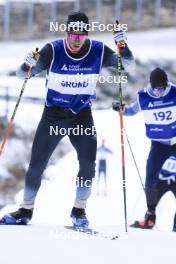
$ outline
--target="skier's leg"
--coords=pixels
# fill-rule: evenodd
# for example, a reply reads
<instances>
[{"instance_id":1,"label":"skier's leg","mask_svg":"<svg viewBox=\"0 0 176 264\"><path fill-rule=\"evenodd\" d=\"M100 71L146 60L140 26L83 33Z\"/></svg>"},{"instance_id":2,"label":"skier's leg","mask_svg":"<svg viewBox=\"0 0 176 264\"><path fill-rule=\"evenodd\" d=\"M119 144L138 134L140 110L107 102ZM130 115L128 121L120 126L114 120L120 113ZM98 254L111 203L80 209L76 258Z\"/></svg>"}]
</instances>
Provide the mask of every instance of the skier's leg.
<instances>
[{"instance_id":1,"label":"skier's leg","mask_svg":"<svg viewBox=\"0 0 176 264\"><path fill-rule=\"evenodd\" d=\"M166 182L161 181L163 180L158 180L156 187L158 191L157 194L157 199L156 206L157 206L160 200L166 192L170 191L170 189Z\"/></svg>"},{"instance_id":2,"label":"skier's leg","mask_svg":"<svg viewBox=\"0 0 176 264\"><path fill-rule=\"evenodd\" d=\"M85 217L85 208L87 203L87 199L88 199L91 193L92 181L95 175L95 165L97 145L96 131L95 130L90 110L87 110L87 114L81 114L77 119L77 123L83 126L84 130L84 134L75 135L71 134L69 137L72 144L76 150L79 162L79 171L77 177L77 184L76 197L72 211L71 216L72 214L72 219L78 217L78 221L80 213L76 210L78 209L82 212L81 218L85 220L85 225L88 225L88 221ZM82 223L80 220L80 225Z\"/></svg>"},{"instance_id":3,"label":"skier's leg","mask_svg":"<svg viewBox=\"0 0 176 264\"><path fill-rule=\"evenodd\" d=\"M173 183L172 185L172 189L171 190L175 197L176 200L176 183ZM173 231L176 232L176 212L175 214L173 224Z\"/></svg>"},{"instance_id":4,"label":"skier's leg","mask_svg":"<svg viewBox=\"0 0 176 264\"><path fill-rule=\"evenodd\" d=\"M104 196L108 195L107 194L107 170L106 165L105 163L104 174Z\"/></svg>"},{"instance_id":5,"label":"skier's leg","mask_svg":"<svg viewBox=\"0 0 176 264\"><path fill-rule=\"evenodd\" d=\"M34 201L41 183L42 175L50 157L58 143L62 138L63 136L59 134L54 134L51 130L52 126L55 127L56 125L60 126L60 124L57 124L58 116L57 118L53 112L52 114L52 109L45 108L43 115L37 129L33 143L32 149L31 158L28 170L25 177L24 199L22 205L20 205L24 208L33 208L34 204Z\"/></svg>"},{"instance_id":6,"label":"skier's leg","mask_svg":"<svg viewBox=\"0 0 176 264\"><path fill-rule=\"evenodd\" d=\"M138 220L134 222L135 223L130 226L132 227L146 229L152 229L154 226L156 221L156 217L155 210L154 211L150 211L148 210L145 214L144 219L139 221ZM166 186L161 183L162 184L158 184L157 182L157 188L158 190L156 200L155 206L154 210L155 209L161 198L168 190Z\"/></svg>"},{"instance_id":7,"label":"skier's leg","mask_svg":"<svg viewBox=\"0 0 176 264\"><path fill-rule=\"evenodd\" d=\"M76 150L78 155L79 165L79 171L77 177L77 187L76 198L74 206L80 208L85 208L86 206L87 199L88 199L91 193L92 181L95 175L95 167L96 151L97 145L96 136L73 136L72 138L71 136L71 141Z\"/></svg>"},{"instance_id":8,"label":"skier's leg","mask_svg":"<svg viewBox=\"0 0 176 264\"><path fill-rule=\"evenodd\" d=\"M175 213L173 226L173 231L176 232L176 213Z\"/></svg>"},{"instance_id":9,"label":"skier's leg","mask_svg":"<svg viewBox=\"0 0 176 264\"><path fill-rule=\"evenodd\" d=\"M99 195L99 189L101 174L102 173L99 166L98 173L96 183L96 194Z\"/></svg>"},{"instance_id":10,"label":"skier's leg","mask_svg":"<svg viewBox=\"0 0 176 264\"><path fill-rule=\"evenodd\" d=\"M153 212L155 212L155 210L157 202L157 194L158 190L156 186L158 180L158 176L162 166L167 158L170 156L170 149L169 147L164 145L157 142L152 142L151 149L147 160L146 171L146 176L145 189L147 205L148 211Z\"/></svg>"},{"instance_id":11,"label":"skier's leg","mask_svg":"<svg viewBox=\"0 0 176 264\"><path fill-rule=\"evenodd\" d=\"M80 125L83 129L83 133L79 133L79 135L70 134L69 137L71 142L73 146L76 150L79 163L79 171L77 177L77 187L76 198L74 206L80 208L85 208L86 206L86 202L91 192L92 180L95 176L95 165L97 145L97 140L96 133L90 109L86 109L88 110L84 110L78 114L75 121L75 125Z\"/></svg>"}]
</instances>

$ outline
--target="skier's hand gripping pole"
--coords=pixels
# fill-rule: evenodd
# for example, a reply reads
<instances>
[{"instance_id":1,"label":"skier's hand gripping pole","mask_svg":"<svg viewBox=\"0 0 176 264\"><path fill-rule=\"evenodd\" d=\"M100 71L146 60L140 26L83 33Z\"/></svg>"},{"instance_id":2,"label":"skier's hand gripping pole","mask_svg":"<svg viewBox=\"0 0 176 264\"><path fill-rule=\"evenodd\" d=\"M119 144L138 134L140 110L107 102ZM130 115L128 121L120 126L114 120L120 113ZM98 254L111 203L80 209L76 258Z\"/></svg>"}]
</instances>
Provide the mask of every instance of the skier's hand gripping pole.
<instances>
[{"instance_id":1,"label":"skier's hand gripping pole","mask_svg":"<svg viewBox=\"0 0 176 264\"><path fill-rule=\"evenodd\" d=\"M125 232L128 232L127 225L127 214L126 195L126 185L125 166L125 161L124 142L124 134L123 115L124 105L123 101L122 88L121 80L122 74L121 52L121 47L122 49L125 45L125 38L116 38L116 40L114 36L115 43L116 43L118 60L118 74L119 82L118 80L119 96L119 102L120 100L119 107L120 125L121 146L121 150L122 166L122 173L123 189L124 207L124 212L125 228ZM114 31L114 35L118 36L118 32L119 31L115 32ZM116 20L117 25L120 23ZM119 35L120 37L120 33Z\"/></svg>"},{"instance_id":2,"label":"skier's hand gripping pole","mask_svg":"<svg viewBox=\"0 0 176 264\"><path fill-rule=\"evenodd\" d=\"M28 73L22 85L22 87L17 101L12 115L9 122L8 123L5 133L4 137L0 146L0 157L2 153L8 137L10 131L13 124L13 121L15 117L18 107L24 91L26 86L27 82L31 75L31 68L33 67L29 67ZM36 49L33 53L33 57L37 60L39 59L39 54L38 50L39 50L37 47Z\"/></svg>"}]
</instances>

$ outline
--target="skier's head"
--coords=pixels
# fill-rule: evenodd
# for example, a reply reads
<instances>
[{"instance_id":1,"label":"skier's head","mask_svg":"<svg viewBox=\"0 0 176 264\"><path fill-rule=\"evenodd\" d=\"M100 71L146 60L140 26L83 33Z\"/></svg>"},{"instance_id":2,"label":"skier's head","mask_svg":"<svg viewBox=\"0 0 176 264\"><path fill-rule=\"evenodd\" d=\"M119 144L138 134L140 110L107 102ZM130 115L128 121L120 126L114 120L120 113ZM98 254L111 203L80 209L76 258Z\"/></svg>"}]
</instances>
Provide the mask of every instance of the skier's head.
<instances>
[{"instance_id":1,"label":"skier's head","mask_svg":"<svg viewBox=\"0 0 176 264\"><path fill-rule=\"evenodd\" d=\"M151 86L153 90L153 93L158 97L163 96L168 83L168 80L167 75L164 70L163 70L159 68L155 68L151 73L150 76L150 80Z\"/></svg>"},{"instance_id":2,"label":"skier's head","mask_svg":"<svg viewBox=\"0 0 176 264\"><path fill-rule=\"evenodd\" d=\"M72 53L76 53L79 52L79 51L85 42L87 38L89 26L89 20L87 16L83 12L77 11L79 12L74 12L70 14L69 15L67 21L67 45L70 50Z\"/></svg>"}]
</instances>

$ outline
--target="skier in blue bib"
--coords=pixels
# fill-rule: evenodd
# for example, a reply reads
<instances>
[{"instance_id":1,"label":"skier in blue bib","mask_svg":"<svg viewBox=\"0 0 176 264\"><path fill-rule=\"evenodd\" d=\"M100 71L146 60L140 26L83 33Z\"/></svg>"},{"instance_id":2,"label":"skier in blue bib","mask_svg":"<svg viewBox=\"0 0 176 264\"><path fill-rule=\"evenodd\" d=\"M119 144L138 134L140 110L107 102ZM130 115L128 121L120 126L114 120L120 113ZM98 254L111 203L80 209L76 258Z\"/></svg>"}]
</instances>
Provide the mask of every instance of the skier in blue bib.
<instances>
[{"instance_id":1,"label":"skier in blue bib","mask_svg":"<svg viewBox=\"0 0 176 264\"><path fill-rule=\"evenodd\" d=\"M164 163L170 156L176 156L176 86L168 81L167 75L164 70L157 68L151 72L150 77L150 85L143 89L138 92L137 99L132 104L128 106L124 106L123 114L127 116L132 116L141 111L143 112L144 116L146 131L146 135L151 141L151 147L149 155L147 160L146 171L145 191L146 195L147 207L147 211L145 215L144 220L140 221L136 221L132 226L141 228L150 229L154 227L156 218L155 212L156 206L160 197L160 194L157 194L161 191L158 186L158 180L159 174ZM121 110L119 102L113 102L113 109L117 111Z\"/></svg>"},{"instance_id":2,"label":"skier in blue bib","mask_svg":"<svg viewBox=\"0 0 176 264\"><path fill-rule=\"evenodd\" d=\"M47 44L39 51L39 59L37 62L30 51L26 56L24 62L17 72L17 75L24 78L29 73L29 65L32 66L31 73L31 77L44 70L47 70L46 83L47 93L45 105L42 117L37 129L33 144L30 163L25 178L24 198L20 208L15 212L5 215L1 220L1 224L27 224L32 218L35 199L41 183L41 178L49 159L59 142L64 137L61 133L57 135L54 134L50 135L50 126L58 126L58 131L62 128L66 129L70 128L81 127L89 133L74 135L74 133L67 134L71 142L77 153L79 164L79 171L77 177L77 183L76 198L71 213L72 221L75 226L80 227L87 227L89 223L85 210L88 199L91 193L92 180L95 174L95 165L97 145L96 132L91 111L91 100L96 98L95 89L97 81L101 68L111 66L117 69L117 54L101 42L88 39L89 19L83 12L73 12L68 16L67 25L67 34L65 39L57 40ZM126 71L134 66L134 58L126 43L125 31L117 31L114 35L114 39L116 43L123 42L125 46L121 48L121 56L122 64Z\"/></svg>"}]
</instances>

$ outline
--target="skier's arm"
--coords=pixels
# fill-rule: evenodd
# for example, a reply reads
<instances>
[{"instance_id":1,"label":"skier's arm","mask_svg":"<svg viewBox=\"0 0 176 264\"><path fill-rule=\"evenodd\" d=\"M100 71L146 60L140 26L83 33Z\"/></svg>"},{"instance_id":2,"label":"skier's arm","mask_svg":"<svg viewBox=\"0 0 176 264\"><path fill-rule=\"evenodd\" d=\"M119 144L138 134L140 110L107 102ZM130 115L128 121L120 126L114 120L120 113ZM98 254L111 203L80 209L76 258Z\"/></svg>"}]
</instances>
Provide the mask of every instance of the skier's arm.
<instances>
[{"instance_id":1,"label":"skier's arm","mask_svg":"<svg viewBox=\"0 0 176 264\"><path fill-rule=\"evenodd\" d=\"M52 59L53 55L53 51L51 46L50 44L46 44L39 52L39 59L36 64L36 65L32 67L31 72L31 77L32 77L44 70L48 70L50 66ZM18 77L22 78L26 77L27 73L29 70L29 66L25 63L24 63L17 69L17 73L16 73Z\"/></svg>"},{"instance_id":2,"label":"skier's arm","mask_svg":"<svg viewBox=\"0 0 176 264\"><path fill-rule=\"evenodd\" d=\"M114 154L113 153L110 149L106 147L106 152L110 154Z\"/></svg>"},{"instance_id":3,"label":"skier's arm","mask_svg":"<svg viewBox=\"0 0 176 264\"><path fill-rule=\"evenodd\" d=\"M133 71L135 67L135 63L133 55L129 48L127 44L125 44L125 46L121 48L121 59L122 65L126 72L128 72ZM117 60L118 62L117 54L111 49L105 45L104 48L104 54L103 58L102 67L113 67L117 68Z\"/></svg>"},{"instance_id":4,"label":"skier's arm","mask_svg":"<svg viewBox=\"0 0 176 264\"><path fill-rule=\"evenodd\" d=\"M126 116L131 116L137 114L140 110L139 105L137 100L134 101L134 102L129 105L125 105L124 112L122 113Z\"/></svg>"}]
</instances>

